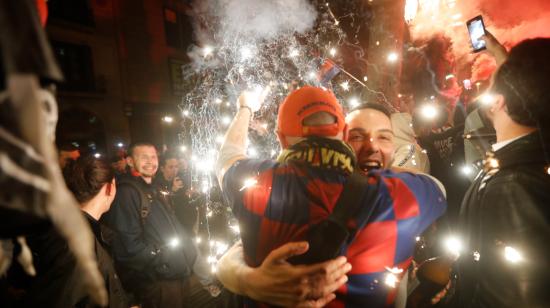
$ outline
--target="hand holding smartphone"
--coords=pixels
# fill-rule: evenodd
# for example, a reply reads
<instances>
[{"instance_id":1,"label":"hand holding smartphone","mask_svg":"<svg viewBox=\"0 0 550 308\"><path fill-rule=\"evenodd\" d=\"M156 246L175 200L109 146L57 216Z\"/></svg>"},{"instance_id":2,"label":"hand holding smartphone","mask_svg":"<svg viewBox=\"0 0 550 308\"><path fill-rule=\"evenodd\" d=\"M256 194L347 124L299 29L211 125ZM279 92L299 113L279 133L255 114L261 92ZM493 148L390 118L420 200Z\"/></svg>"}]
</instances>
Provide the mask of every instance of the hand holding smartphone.
<instances>
[{"instance_id":1,"label":"hand holding smartphone","mask_svg":"<svg viewBox=\"0 0 550 308\"><path fill-rule=\"evenodd\" d=\"M467 21L467 26L469 33L470 38L473 49L474 52L478 52L486 49L486 42L482 38L486 33L485 27L482 16L480 15Z\"/></svg>"}]
</instances>

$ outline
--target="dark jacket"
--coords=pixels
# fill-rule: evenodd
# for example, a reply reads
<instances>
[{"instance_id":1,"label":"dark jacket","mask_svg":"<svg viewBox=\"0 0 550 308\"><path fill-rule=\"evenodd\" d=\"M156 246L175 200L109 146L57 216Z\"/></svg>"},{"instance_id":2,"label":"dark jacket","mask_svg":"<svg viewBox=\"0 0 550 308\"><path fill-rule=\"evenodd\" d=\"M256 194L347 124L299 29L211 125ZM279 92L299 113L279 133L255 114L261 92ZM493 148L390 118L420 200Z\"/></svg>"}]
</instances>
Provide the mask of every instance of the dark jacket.
<instances>
[{"instance_id":1,"label":"dark jacket","mask_svg":"<svg viewBox=\"0 0 550 308\"><path fill-rule=\"evenodd\" d=\"M509 144L495 153L500 168L483 172L478 176L466 194L460 213L460 229L463 237L465 250L459 260L457 268L459 274L455 299L457 307L547 307L550 303L550 247L550 177L546 170L548 164L540 137L538 133L533 133ZM506 247L513 248L521 254L523 260L516 263L508 261L505 257ZM545 141L546 155L550 155L550 142Z\"/></svg>"},{"instance_id":2,"label":"dark jacket","mask_svg":"<svg viewBox=\"0 0 550 308\"><path fill-rule=\"evenodd\" d=\"M166 196L162 194L152 185L147 184L139 177L129 176L118 182L116 196L112 206L105 219L115 232L113 238L113 251L115 260L122 279L126 287L134 291L138 290L157 280L184 279L190 275L197 256L197 252L192 240L184 230L175 216ZM174 247L169 244L177 238L178 244ZM143 215L143 211L148 206L148 213ZM149 203L144 206L144 201Z\"/></svg>"},{"instance_id":3,"label":"dark jacket","mask_svg":"<svg viewBox=\"0 0 550 308\"><path fill-rule=\"evenodd\" d=\"M190 187L184 177L184 173L179 173L178 175L184 184L182 188L175 192L172 191L172 182L165 179L162 173L158 173L156 177L154 178L153 183L158 189L169 193L171 202L173 206L175 215L178 220L186 232L191 236L195 236L195 228L198 222L198 211L197 206L206 200L199 200L196 198L190 198L187 194L187 192Z\"/></svg>"},{"instance_id":4,"label":"dark jacket","mask_svg":"<svg viewBox=\"0 0 550 308\"><path fill-rule=\"evenodd\" d=\"M76 267L76 260L69 250L66 240L51 226L49 229L27 237L29 245L33 254L33 259L37 272L37 276L31 279L29 287L21 305L23 307L96 307L87 295L82 284L81 274ZM120 281L114 269L113 260L109 254L107 245L103 238L100 224L88 214L84 213L95 236L95 243L94 247L100 271L104 278L109 297L108 308L127 308L129 305Z\"/></svg>"}]
</instances>

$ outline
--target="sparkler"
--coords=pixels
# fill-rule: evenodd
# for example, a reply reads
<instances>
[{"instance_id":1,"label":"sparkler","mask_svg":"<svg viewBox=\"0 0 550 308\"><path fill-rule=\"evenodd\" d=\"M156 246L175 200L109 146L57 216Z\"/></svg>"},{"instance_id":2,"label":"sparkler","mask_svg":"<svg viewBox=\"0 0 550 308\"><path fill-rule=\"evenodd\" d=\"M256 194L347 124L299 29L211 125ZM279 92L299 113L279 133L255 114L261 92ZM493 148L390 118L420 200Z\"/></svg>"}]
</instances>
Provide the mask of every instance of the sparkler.
<instances>
[{"instance_id":1,"label":"sparkler","mask_svg":"<svg viewBox=\"0 0 550 308\"><path fill-rule=\"evenodd\" d=\"M265 96L267 104L254 115L263 121L259 126L267 132L259 137L251 135L253 146L248 148L248 155L260 157L275 157L279 151L275 134L268 134L268 123L274 122L276 113L272 102L279 103L288 92L302 85L301 78L307 82L317 82L318 61L310 55L326 52L333 57L338 55L338 46L354 46L362 50L354 41L349 41L328 4L320 8L324 14L318 14L308 1L302 0L284 1L284 7L278 2L265 11L260 11L267 6L258 5L251 8L256 19L248 21L249 16L242 14L242 8L253 0L240 1L230 1L227 6L233 9L210 6L215 1L195 1L197 8L203 8L200 28L208 33L198 33L199 40L205 38L192 64L182 67L184 86L188 90L182 98L181 109L183 116L188 117L190 125L181 135L180 151L191 153L191 168L192 188L202 192L206 198L206 228L209 236L202 242L211 242L208 219L218 214L221 207L210 202L210 191L213 186L211 175L213 160L227 126L231 123L236 106L235 102L240 92L246 89L252 89L253 94L260 97ZM337 88L342 92L351 90L353 80L366 89L367 76L356 77L345 70L340 70L349 77L347 87ZM257 179L251 178L245 180L241 191L257 184ZM212 265L215 270L217 247L212 245L210 253L214 258ZM270 85L274 92L265 93L259 85ZM312 28L317 17L319 28ZM235 235L230 227L228 234Z\"/></svg>"}]
</instances>

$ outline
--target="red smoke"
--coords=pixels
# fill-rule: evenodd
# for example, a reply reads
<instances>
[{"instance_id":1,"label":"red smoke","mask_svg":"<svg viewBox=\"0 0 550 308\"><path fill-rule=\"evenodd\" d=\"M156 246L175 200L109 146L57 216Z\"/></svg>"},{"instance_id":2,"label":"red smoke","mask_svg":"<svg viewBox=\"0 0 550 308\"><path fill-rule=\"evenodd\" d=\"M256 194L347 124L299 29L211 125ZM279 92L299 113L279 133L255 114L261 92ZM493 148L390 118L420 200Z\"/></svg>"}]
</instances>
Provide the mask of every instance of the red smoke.
<instances>
[{"instance_id":1,"label":"red smoke","mask_svg":"<svg viewBox=\"0 0 550 308\"><path fill-rule=\"evenodd\" d=\"M424 41L434 38L442 34L451 39L452 43L451 50L455 57L457 66L455 71L460 72L471 70L471 76L460 76L464 78L470 78L473 82L488 79L496 68L494 60L485 53L472 54L467 29L465 24L467 20L478 15L482 15L487 29L502 43L509 49L516 44L525 39L540 37L550 37L550 0L525 0L521 1L513 0L418 0L419 8L415 18L411 23L410 28L412 39ZM431 58L432 64L444 60Z\"/></svg>"}]
</instances>

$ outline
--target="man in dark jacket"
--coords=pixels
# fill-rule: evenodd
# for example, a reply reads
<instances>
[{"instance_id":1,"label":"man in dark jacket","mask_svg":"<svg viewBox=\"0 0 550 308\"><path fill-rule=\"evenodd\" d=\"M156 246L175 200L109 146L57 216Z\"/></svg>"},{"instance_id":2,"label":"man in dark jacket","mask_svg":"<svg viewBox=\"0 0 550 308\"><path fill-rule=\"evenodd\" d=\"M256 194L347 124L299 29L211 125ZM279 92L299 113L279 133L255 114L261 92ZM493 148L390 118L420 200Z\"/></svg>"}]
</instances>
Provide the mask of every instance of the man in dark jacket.
<instances>
[{"instance_id":1,"label":"man in dark jacket","mask_svg":"<svg viewBox=\"0 0 550 308\"><path fill-rule=\"evenodd\" d=\"M550 39L535 39L522 42L511 50L509 56L496 73L491 91L495 100L487 107L497 135L497 142L486 159L486 167L476 178L466 195L460 211L459 230L462 234L464 250L457 264L459 279L456 286L456 307L548 307L550 296L548 289L550 282L550 251L547 246L550 241L550 177L548 168L550 161L550 97L548 90L550 74ZM488 46L497 43L491 36L488 40Z\"/></svg>"},{"instance_id":2,"label":"man in dark jacket","mask_svg":"<svg viewBox=\"0 0 550 308\"><path fill-rule=\"evenodd\" d=\"M189 289L188 284L190 275L194 272L203 278L201 282L205 285L210 283L206 269L199 266L198 252L191 238L182 227L175 216L166 194L162 193L152 185L152 180L157 171L158 163L157 151L152 144L144 143L138 143L130 146L129 151L128 163L132 169L132 174L120 180L117 186L117 193L107 219L115 233L113 241L113 252L124 286L137 296L143 307L181 307L185 306L186 293Z\"/></svg>"},{"instance_id":3,"label":"man in dark jacket","mask_svg":"<svg viewBox=\"0 0 550 308\"><path fill-rule=\"evenodd\" d=\"M178 220L190 236L195 236L195 229L198 224L198 215L197 204L192 202L190 183L186 180L185 176L180 168L181 168L178 156L173 152L167 152L160 159L160 170L154 178L153 183L160 190L168 194L173 205L175 214Z\"/></svg>"}]
</instances>

